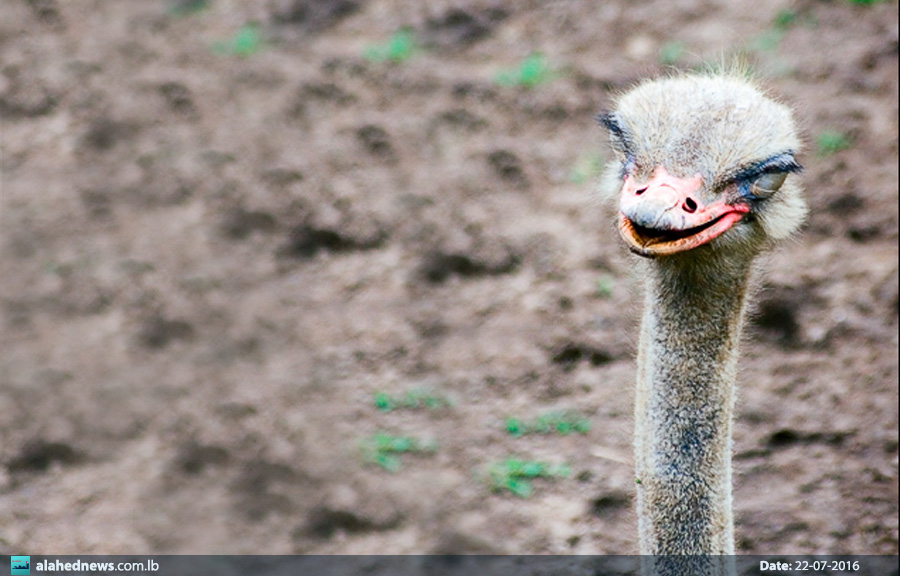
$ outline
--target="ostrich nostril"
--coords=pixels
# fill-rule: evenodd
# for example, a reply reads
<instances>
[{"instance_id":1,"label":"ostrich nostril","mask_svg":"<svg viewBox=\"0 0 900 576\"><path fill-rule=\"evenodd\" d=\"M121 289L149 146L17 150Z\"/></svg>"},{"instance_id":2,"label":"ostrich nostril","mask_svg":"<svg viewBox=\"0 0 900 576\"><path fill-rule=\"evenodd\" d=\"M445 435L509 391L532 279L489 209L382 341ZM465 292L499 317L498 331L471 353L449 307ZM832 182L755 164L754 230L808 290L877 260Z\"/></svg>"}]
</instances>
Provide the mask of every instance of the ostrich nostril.
<instances>
[{"instance_id":1,"label":"ostrich nostril","mask_svg":"<svg viewBox=\"0 0 900 576\"><path fill-rule=\"evenodd\" d=\"M648 188L649 187L644 187L635 191L635 195L639 195L638 196L644 193Z\"/></svg>"},{"instance_id":2,"label":"ostrich nostril","mask_svg":"<svg viewBox=\"0 0 900 576\"><path fill-rule=\"evenodd\" d=\"M697 205L695 201L691 198L687 198L683 204L682 207L684 211L690 213L694 213L697 209Z\"/></svg>"}]
</instances>

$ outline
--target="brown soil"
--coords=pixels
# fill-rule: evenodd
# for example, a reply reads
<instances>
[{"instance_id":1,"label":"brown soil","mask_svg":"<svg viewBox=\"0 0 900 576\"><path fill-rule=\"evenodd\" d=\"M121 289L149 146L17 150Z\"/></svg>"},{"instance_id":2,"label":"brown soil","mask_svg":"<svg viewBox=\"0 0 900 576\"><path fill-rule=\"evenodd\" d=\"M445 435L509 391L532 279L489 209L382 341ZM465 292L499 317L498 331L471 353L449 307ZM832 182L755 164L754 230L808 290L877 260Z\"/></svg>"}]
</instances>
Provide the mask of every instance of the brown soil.
<instances>
[{"instance_id":1,"label":"brown soil","mask_svg":"<svg viewBox=\"0 0 900 576\"><path fill-rule=\"evenodd\" d=\"M0 360L0 550L4 553L631 553L636 550L630 453L634 347L640 303L609 213L592 199L592 157L607 158L604 135L591 117L636 80L663 72L659 54L686 68L744 48L775 94L796 106L808 140L803 177L813 211L801 236L772 255L744 350L735 434L735 498L738 546L742 553L898 553L898 35L896 2L857 5L849 1L534 2L371 0L216 0L192 14L194 2L5 0L0 8L0 113L2 117L2 343ZM571 466L569 478L537 481L530 499L490 491L484 478L490 463L512 455ZM435 454L406 454L396 474L363 463L358 443L378 430L440 442ZM578 409L593 421L588 434L511 436L503 430L506 416L532 418L552 409ZM452 408L381 412L372 405L376 392L400 394L417 388L448 395ZM557 73L534 88L500 86L494 77L539 50ZM371 61L363 54L408 25L420 47L403 63ZM254 55L230 55L222 44L248 22L256 22L264 43ZM848 149L818 154L815 143L829 129L849 135Z\"/></svg>"}]
</instances>

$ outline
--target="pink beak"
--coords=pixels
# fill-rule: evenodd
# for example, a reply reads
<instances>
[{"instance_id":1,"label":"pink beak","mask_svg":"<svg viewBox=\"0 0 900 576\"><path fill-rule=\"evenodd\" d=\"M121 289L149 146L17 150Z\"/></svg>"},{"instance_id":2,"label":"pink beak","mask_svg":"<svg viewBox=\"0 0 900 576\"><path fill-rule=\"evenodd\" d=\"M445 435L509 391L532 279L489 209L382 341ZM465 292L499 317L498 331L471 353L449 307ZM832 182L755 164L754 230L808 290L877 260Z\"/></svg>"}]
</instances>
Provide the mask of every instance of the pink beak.
<instances>
[{"instance_id":1,"label":"pink beak","mask_svg":"<svg viewBox=\"0 0 900 576\"><path fill-rule=\"evenodd\" d=\"M745 204L728 204L722 201L705 204L700 195L703 179L699 174L689 178L680 178L670 175L664 166L658 166L653 172L649 181L640 184L630 175L625 178L620 198L619 231L631 250L643 256L654 257L685 251L707 243L723 233L742 218L751 208Z\"/></svg>"}]
</instances>

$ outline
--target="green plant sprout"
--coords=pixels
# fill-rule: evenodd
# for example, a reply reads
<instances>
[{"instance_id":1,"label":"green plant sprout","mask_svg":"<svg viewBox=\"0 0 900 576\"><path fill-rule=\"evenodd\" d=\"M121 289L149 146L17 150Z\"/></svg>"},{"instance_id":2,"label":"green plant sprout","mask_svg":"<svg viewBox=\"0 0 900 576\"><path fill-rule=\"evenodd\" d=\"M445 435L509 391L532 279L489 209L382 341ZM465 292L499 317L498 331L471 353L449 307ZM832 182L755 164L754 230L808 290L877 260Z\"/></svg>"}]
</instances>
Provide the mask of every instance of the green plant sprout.
<instances>
[{"instance_id":1,"label":"green plant sprout","mask_svg":"<svg viewBox=\"0 0 900 576\"><path fill-rule=\"evenodd\" d=\"M771 52L777 50L778 47L785 34L784 29L773 28L763 32L752 38L748 44L748 48L752 51L757 52Z\"/></svg>"},{"instance_id":2,"label":"green plant sprout","mask_svg":"<svg viewBox=\"0 0 900 576\"><path fill-rule=\"evenodd\" d=\"M661 64L669 66L676 64L682 57L685 53L686 49L684 44L677 41L664 43L660 48L659 53L659 59Z\"/></svg>"},{"instance_id":3,"label":"green plant sprout","mask_svg":"<svg viewBox=\"0 0 900 576\"><path fill-rule=\"evenodd\" d=\"M434 453L438 448L437 441L422 441L414 437L396 436L380 432L363 440L360 445L364 461L370 464L375 464L390 472L397 472L403 464L400 457L403 453Z\"/></svg>"},{"instance_id":4,"label":"green plant sprout","mask_svg":"<svg viewBox=\"0 0 900 576\"><path fill-rule=\"evenodd\" d=\"M543 54L539 52L535 52L530 55L518 66L512 69L499 72L495 77L495 82L502 86L522 86L527 88L531 88L550 81L555 74L547 62Z\"/></svg>"},{"instance_id":5,"label":"green plant sprout","mask_svg":"<svg viewBox=\"0 0 900 576\"><path fill-rule=\"evenodd\" d=\"M519 437L529 434L546 434L555 432L565 436L574 432L585 434L591 429L590 420L582 416L573 410L558 411L548 412L529 422L519 418L511 417L506 420L506 429L509 434L515 437Z\"/></svg>"},{"instance_id":6,"label":"green plant sprout","mask_svg":"<svg viewBox=\"0 0 900 576\"><path fill-rule=\"evenodd\" d=\"M801 23L808 27L817 27L817 21L814 15L810 14L803 15L801 12L790 8L786 8L777 12L772 22L771 28L762 32L754 37L747 43L746 48L751 51L756 52L771 52L777 50L781 42L789 30Z\"/></svg>"},{"instance_id":7,"label":"green plant sprout","mask_svg":"<svg viewBox=\"0 0 900 576\"><path fill-rule=\"evenodd\" d=\"M786 8L778 11L772 22L772 27L777 31L784 33L799 25L809 28L814 28L818 27L818 20L813 12L800 11L790 8Z\"/></svg>"},{"instance_id":8,"label":"green plant sprout","mask_svg":"<svg viewBox=\"0 0 900 576\"><path fill-rule=\"evenodd\" d=\"M569 179L574 183L579 184L595 179L601 173L603 166L603 161L600 153L589 153L581 156L573 168Z\"/></svg>"},{"instance_id":9,"label":"green plant sprout","mask_svg":"<svg viewBox=\"0 0 900 576\"><path fill-rule=\"evenodd\" d=\"M209 0L179 0L169 5L168 14L172 16L179 17L188 16L204 10L209 7Z\"/></svg>"},{"instance_id":10,"label":"green plant sprout","mask_svg":"<svg viewBox=\"0 0 900 576\"><path fill-rule=\"evenodd\" d=\"M445 396L425 389L415 388L401 395L394 395L384 392L376 392L374 399L375 407L384 412L390 412L391 410L403 408L408 409L417 409L426 408L430 410L435 410L452 406L453 404L451 400Z\"/></svg>"},{"instance_id":11,"label":"green plant sprout","mask_svg":"<svg viewBox=\"0 0 900 576\"><path fill-rule=\"evenodd\" d=\"M885 3L891 0L850 0L850 4L863 5L872 5L880 3Z\"/></svg>"},{"instance_id":12,"label":"green plant sprout","mask_svg":"<svg viewBox=\"0 0 900 576\"><path fill-rule=\"evenodd\" d=\"M227 40L218 42L213 45L213 50L217 53L244 57L252 55L260 51L263 45L262 38L257 24L246 24L237 31L234 36Z\"/></svg>"},{"instance_id":13,"label":"green plant sprout","mask_svg":"<svg viewBox=\"0 0 900 576\"><path fill-rule=\"evenodd\" d=\"M533 479L542 477L551 478L567 477L572 473L568 464L553 465L544 462L523 460L515 458L507 458L506 460L492 464L489 469L491 491L497 492L505 489L522 498L527 498L533 493Z\"/></svg>"},{"instance_id":14,"label":"green plant sprout","mask_svg":"<svg viewBox=\"0 0 900 576\"><path fill-rule=\"evenodd\" d=\"M368 47L364 53L364 57L369 60L379 62L387 61L399 63L408 59L413 55L415 48L414 38L411 30L407 29L402 29L391 36L385 44Z\"/></svg>"},{"instance_id":15,"label":"green plant sprout","mask_svg":"<svg viewBox=\"0 0 900 576\"><path fill-rule=\"evenodd\" d=\"M779 30L786 30L792 27L796 24L799 14L796 10L788 8L779 11L776 16L773 22L774 27Z\"/></svg>"},{"instance_id":16,"label":"green plant sprout","mask_svg":"<svg viewBox=\"0 0 900 576\"><path fill-rule=\"evenodd\" d=\"M603 299L609 299L613 294L613 290L615 282L614 278L612 276L605 274L601 274L597 279L595 296L598 298Z\"/></svg>"},{"instance_id":17,"label":"green plant sprout","mask_svg":"<svg viewBox=\"0 0 900 576\"><path fill-rule=\"evenodd\" d=\"M848 135L837 130L826 130L820 134L816 141L817 145L817 155L826 157L845 149L849 148L851 144L851 140Z\"/></svg>"}]
</instances>

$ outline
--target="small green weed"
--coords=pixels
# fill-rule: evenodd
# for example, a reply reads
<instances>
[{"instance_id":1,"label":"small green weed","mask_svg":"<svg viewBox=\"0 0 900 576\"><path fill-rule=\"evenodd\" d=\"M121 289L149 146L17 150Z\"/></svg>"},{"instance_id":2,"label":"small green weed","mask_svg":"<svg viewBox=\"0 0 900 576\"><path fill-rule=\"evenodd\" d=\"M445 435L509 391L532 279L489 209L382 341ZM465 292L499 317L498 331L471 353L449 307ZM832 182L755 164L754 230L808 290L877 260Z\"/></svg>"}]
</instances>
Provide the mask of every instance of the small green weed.
<instances>
[{"instance_id":1,"label":"small green weed","mask_svg":"<svg viewBox=\"0 0 900 576\"><path fill-rule=\"evenodd\" d=\"M437 441L422 441L414 437L396 436L380 432L363 440L360 445L365 463L375 464L390 472L396 472L402 467L401 457L402 453L424 453L435 452L438 448Z\"/></svg>"},{"instance_id":2,"label":"small green weed","mask_svg":"<svg viewBox=\"0 0 900 576\"><path fill-rule=\"evenodd\" d=\"M849 0L851 4L860 5L872 5L880 3L885 3L891 0Z\"/></svg>"},{"instance_id":3,"label":"small green weed","mask_svg":"<svg viewBox=\"0 0 900 576\"><path fill-rule=\"evenodd\" d=\"M244 57L252 55L258 52L262 49L263 45L262 37L256 24L246 24L237 31L234 36L227 40L218 42L213 45L213 50L217 53Z\"/></svg>"},{"instance_id":4,"label":"small green weed","mask_svg":"<svg viewBox=\"0 0 900 576\"><path fill-rule=\"evenodd\" d=\"M403 29L393 34L384 44L368 47L364 53L364 57L370 61L381 62L387 61L399 63L409 59L413 54L415 50L415 43L412 31L408 29Z\"/></svg>"},{"instance_id":5,"label":"small green weed","mask_svg":"<svg viewBox=\"0 0 900 576\"><path fill-rule=\"evenodd\" d=\"M202 11L208 8L210 4L209 0L177 0L171 4L167 11L170 16L179 17L188 16Z\"/></svg>"},{"instance_id":6,"label":"small green weed","mask_svg":"<svg viewBox=\"0 0 900 576\"><path fill-rule=\"evenodd\" d=\"M790 8L786 8L777 12L772 22L772 27L776 30L784 33L797 26L803 26L809 28L818 28L818 21L816 15L810 11L800 11Z\"/></svg>"},{"instance_id":7,"label":"small green weed","mask_svg":"<svg viewBox=\"0 0 900 576\"><path fill-rule=\"evenodd\" d=\"M507 458L506 460L492 464L489 470L491 490L495 492L508 490L517 496L524 498L529 497L533 491L533 479L543 477L553 478L558 477L568 477L571 473L570 467L566 464L554 465L537 461L522 460L515 458Z\"/></svg>"},{"instance_id":8,"label":"small green weed","mask_svg":"<svg viewBox=\"0 0 900 576\"><path fill-rule=\"evenodd\" d=\"M757 52L771 52L777 50L785 33L783 29L773 28L763 32L752 38L748 44L748 48L752 51Z\"/></svg>"},{"instance_id":9,"label":"small green weed","mask_svg":"<svg viewBox=\"0 0 900 576\"><path fill-rule=\"evenodd\" d=\"M417 409L426 408L430 410L435 410L453 406L452 401L444 395L424 389L417 388L408 391L401 395L394 395L384 392L376 392L374 399L375 407L384 412L390 412L391 410L403 408L408 409Z\"/></svg>"},{"instance_id":10,"label":"small green weed","mask_svg":"<svg viewBox=\"0 0 900 576\"><path fill-rule=\"evenodd\" d=\"M589 153L582 156L575 164L570 175L570 180L574 183L580 184L594 179L601 173L603 166L602 156L598 153Z\"/></svg>"},{"instance_id":11,"label":"small green weed","mask_svg":"<svg viewBox=\"0 0 900 576\"><path fill-rule=\"evenodd\" d=\"M596 290L595 294L597 298L606 299L612 297L615 280L612 276L606 274L602 274L597 278Z\"/></svg>"},{"instance_id":12,"label":"small green weed","mask_svg":"<svg viewBox=\"0 0 900 576\"><path fill-rule=\"evenodd\" d=\"M797 22L799 15L798 11L788 8L778 11L772 25L778 30L786 30L794 26Z\"/></svg>"},{"instance_id":13,"label":"small green weed","mask_svg":"<svg viewBox=\"0 0 900 576\"><path fill-rule=\"evenodd\" d=\"M826 130L819 135L816 141L817 145L817 155L826 157L845 149L851 146L851 138L846 134L837 130Z\"/></svg>"},{"instance_id":14,"label":"small green weed","mask_svg":"<svg viewBox=\"0 0 900 576\"><path fill-rule=\"evenodd\" d=\"M563 435L567 435L576 432L582 434L587 433L591 427L590 420L571 410L549 412L529 422L514 417L506 419L506 428L509 434L515 437L519 437L529 434L546 434L555 432Z\"/></svg>"},{"instance_id":15,"label":"small green weed","mask_svg":"<svg viewBox=\"0 0 900 576\"><path fill-rule=\"evenodd\" d=\"M659 60L662 65L670 66L675 64L684 56L686 49L684 44L677 41L664 43L660 48L659 53Z\"/></svg>"},{"instance_id":16,"label":"small green weed","mask_svg":"<svg viewBox=\"0 0 900 576\"><path fill-rule=\"evenodd\" d=\"M500 85L509 87L516 86L522 86L527 88L531 88L549 82L555 75L543 54L539 52L535 52L527 57L520 65L512 69L501 71L495 77L495 82Z\"/></svg>"}]
</instances>

